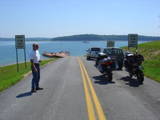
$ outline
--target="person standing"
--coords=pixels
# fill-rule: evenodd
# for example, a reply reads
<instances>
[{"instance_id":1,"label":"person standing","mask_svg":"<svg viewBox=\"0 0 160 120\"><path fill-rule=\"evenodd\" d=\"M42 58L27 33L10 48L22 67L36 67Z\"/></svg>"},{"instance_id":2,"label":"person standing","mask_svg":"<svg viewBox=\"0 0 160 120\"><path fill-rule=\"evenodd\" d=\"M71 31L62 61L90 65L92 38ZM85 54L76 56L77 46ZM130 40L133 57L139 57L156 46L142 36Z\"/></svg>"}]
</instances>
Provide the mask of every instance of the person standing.
<instances>
[{"instance_id":1,"label":"person standing","mask_svg":"<svg viewBox=\"0 0 160 120\"><path fill-rule=\"evenodd\" d=\"M33 44L33 49L30 54L31 69L32 71L33 78L32 79L31 92L36 92L36 90L41 90L44 89L39 87L40 75L40 55L38 49L39 49L39 45L37 44Z\"/></svg>"}]
</instances>

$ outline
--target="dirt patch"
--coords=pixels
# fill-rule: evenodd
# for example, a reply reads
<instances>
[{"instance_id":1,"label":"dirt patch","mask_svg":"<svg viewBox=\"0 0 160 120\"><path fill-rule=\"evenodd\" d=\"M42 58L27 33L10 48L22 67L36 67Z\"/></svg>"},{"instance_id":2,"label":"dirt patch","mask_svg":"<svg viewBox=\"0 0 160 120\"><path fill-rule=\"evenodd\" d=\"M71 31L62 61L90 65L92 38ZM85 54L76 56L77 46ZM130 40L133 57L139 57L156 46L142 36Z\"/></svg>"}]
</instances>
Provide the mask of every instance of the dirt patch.
<instances>
[{"instance_id":1,"label":"dirt patch","mask_svg":"<svg viewBox=\"0 0 160 120\"><path fill-rule=\"evenodd\" d=\"M153 56L154 54L155 56L160 55L160 50L153 52Z\"/></svg>"}]
</instances>

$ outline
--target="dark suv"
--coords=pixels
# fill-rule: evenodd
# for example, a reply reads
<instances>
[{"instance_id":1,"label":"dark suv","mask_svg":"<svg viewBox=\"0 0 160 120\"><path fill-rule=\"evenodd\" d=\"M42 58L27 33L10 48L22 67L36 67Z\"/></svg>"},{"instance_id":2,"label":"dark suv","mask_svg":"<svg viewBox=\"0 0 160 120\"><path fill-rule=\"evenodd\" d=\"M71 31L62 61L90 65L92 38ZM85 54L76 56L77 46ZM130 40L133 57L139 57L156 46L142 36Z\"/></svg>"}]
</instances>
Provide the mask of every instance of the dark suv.
<instances>
[{"instance_id":1,"label":"dark suv","mask_svg":"<svg viewBox=\"0 0 160 120\"><path fill-rule=\"evenodd\" d=\"M112 61L113 59L114 67L115 69L122 70L124 58L124 53L122 49L118 48L106 48L103 50L103 54L104 53L111 57Z\"/></svg>"}]
</instances>

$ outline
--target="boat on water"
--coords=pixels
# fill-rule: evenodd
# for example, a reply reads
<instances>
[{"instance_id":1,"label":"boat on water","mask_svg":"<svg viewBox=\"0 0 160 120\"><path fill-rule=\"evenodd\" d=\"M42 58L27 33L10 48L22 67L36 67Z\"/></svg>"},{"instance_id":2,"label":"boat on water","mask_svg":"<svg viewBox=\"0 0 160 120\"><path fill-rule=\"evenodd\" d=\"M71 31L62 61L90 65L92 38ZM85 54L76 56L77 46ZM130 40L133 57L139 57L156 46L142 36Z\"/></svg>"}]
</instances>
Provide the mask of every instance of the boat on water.
<instances>
[{"instance_id":1,"label":"boat on water","mask_svg":"<svg viewBox=\"0 0 160 120\"><path fill-rule=\"evenodd\" d=\"M59 52L54 52L56 53L50 52L44 52L42 55L46 57L55 58L53 57L59 58L63 58L69 56L71 54L67 51L63 51Z\"/></svg>"}]
</instances>

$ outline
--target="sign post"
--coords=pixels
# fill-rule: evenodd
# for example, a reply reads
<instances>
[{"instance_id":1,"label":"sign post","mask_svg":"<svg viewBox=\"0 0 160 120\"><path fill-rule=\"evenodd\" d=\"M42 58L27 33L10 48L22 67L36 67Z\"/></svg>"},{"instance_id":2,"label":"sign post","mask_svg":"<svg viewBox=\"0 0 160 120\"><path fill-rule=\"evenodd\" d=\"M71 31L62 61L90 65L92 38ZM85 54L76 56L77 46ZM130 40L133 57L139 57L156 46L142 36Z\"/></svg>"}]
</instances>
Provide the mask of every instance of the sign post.
<instances>
[{"instance_id":1,"label":"sign post","mask_svg":"<svg viewBox=\"0 0 160 120\"><path fill-rule=\"evenodd\" d=\"M26 52L25 48L26 50L25 45L25 35L15 35L15 43L16 53L16 57L17 61L16 59L17 63L17 72L19 72L19 68L18 59L18 49L23 49L24 51L24 55L25 65L25 69L27 67L26 60Z\"/></svg>"},{"instance_id":2,"label":"sign post","mask_svg":"<svg viewBox=\"0 0 160 120\"><path fill-rule=\"evenodd\" d=\"M19 72L19 68L18 59L18 52L16 47L16 56L17 68L17 72Z\"/></svg>"},{"instance_id":3,"label":"sign post","mask_svg":"<svg viewBox=\"0 0 160 120\"><path fill-rule=\"evenodd\" d=\"M128 34L128 49L131 47L136 47L134 48L138 49L138 34Z\"/></svg>"},{"instance_id":4,"label":"sign post","mask_svg":"<svg viewBox=\"0 0 160 120\"><path fill-rule=\"evenodd\" d=\"M115 41L109 40L107 42L107 47L114 47L115 45Z\"/></svg>"}]
</instances>

